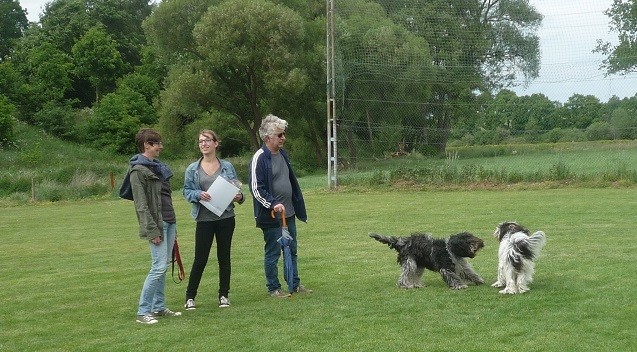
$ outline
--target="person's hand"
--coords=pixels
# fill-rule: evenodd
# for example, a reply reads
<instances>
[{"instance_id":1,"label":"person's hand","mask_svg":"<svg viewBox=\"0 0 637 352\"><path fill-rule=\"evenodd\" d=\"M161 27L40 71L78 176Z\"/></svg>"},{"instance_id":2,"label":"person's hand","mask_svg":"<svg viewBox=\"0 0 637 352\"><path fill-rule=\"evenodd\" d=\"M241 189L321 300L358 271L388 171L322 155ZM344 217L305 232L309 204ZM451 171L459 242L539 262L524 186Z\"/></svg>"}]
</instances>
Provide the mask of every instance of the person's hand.
<instances>
[{"instance_id":1,"label":"person's hand","mask_svg":"<svg viewBox=\"0 0 637 352\"><path fill-rule=\"evenodd\" d=\"M163 237L160 236L156 237L152 239L151 240L152 243L156 245L158 245L162 242L162 238Z\"/></svg>"},{"instance_id":2,"label":"person's hand","mask_svg":"<svg viewBox=\"0 0 637 352\"><path fill-rule=\"evenodd\" d=\"M243 196L241 193L237 193L234 197L233 201L234 200L236 202L242 201L241 200Z\"/></svg>"},{"instance_id":3,"label":"person's hand","mask_svg":"<svg viewBox=\"0 0 637 352\"><path fill-rule=\"evenodd\" d=\"M285 208L283 204L280 203L276 205L273 208L274 212L284 212L285 210Z\"/></svg>"},{"instance_id":4,"label":"person's hand","mask_svg":"<svg viewBox=\"0 0 637 352\"><path fill-rule=\"evenodd\" d=\"M201 192L200 196L200 200L206 201L210 201L211 199L211 198L210 194L204 191L202 192Z\"/></svg>"}]
</instances>

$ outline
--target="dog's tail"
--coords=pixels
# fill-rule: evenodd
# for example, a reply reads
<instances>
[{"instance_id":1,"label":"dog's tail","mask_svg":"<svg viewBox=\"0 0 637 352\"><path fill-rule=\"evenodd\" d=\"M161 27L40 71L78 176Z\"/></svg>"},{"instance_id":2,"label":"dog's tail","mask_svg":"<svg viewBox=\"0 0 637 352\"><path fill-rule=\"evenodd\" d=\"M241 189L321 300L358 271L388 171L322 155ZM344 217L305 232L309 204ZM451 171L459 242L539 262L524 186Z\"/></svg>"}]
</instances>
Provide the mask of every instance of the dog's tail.
<instances>
[{"instance_id":1,"label":"dog's tail","mask_svg":"<svg viewBox=\"0 0 637 352\"><path fill-rule=\"evenodd\" d=\"M404 244L400 237L390 236L383 235L374 233L369 233L369 236L373 238L379 242L386 244L391 248L396 250L400 250Z\"/></svg>"},{"instance_id":2,"label":"dog's tail","mask_svg":"<svg viewBox=\"0 0 637 352\"><path fill-rule=\"evenodd\" d=\"M535 260L539 256L542 249L546 243L546 234L542 231L536 231L533 235L529 236L514 236L512 240L517 251L524 257L531 260Z\"/></svg>"}]
</instances>

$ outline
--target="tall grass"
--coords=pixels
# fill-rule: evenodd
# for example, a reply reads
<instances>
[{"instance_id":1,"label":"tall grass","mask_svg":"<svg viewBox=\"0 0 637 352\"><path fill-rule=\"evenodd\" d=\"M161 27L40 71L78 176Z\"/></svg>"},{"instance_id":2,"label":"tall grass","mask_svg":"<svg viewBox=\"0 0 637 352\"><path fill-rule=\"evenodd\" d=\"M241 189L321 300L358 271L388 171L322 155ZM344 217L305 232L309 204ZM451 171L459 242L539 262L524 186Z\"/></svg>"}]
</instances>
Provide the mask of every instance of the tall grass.
<instances>
[{"instance_id":1,"label":"tall grass","mask_svg":"<svg viewBox=\"0 0 637 352\"><path fill-rule=\"evenodd\" d=\"M573 185L603 187L621 185L633 185L637 183L637 141L623 141L613 142L596 142L487 146L476 147L450 148L445 159L424 158L416 153L402 158L378 161L362 165L355 170L345 170L340 173L339 183L344 186L378 186L417 185L425 187L441 187L446 188L460 185L472 188L483 186L510 186L514 184L534 184L543 183L553 188L555 183Z\"/></svg>"},{"instance_id":2,"label":"tall grass","mask_svg":"<svg viewBox=\"0 0 637 352\"><path fill-rule=\"evenodd\" d=\"M387 187L405 186L423 188L482 188L539 185L543 187L553 187L566 184L571 185L599 187L637 185L637 141L601 141L597 142L582 142L460 147L448 147L447 158L427 158L415 153L402 157L360 163L355 170L339 170L339 185L346 187L360 189L371 187ZM61 141L27 125L19 124L16 131L17 139L14 147L0 149L0 198L4 203L21 204L27 203L33 197L38 201L55 201L91 198L117 198L117 190L127 169L128 156L119 156ZM174 177L171 182L174 190L179 190L183 184L184 171L187 165L198 157L196 150L190 158L165 160L174 172ZM241 179L247 182L249 155L231 159ZM311 183L323 189L327 184L325 172L309 175L297 169Z\"/></svg>"},{"instance_id":3,"label":"tall grass","mask_svg":"<svg viewBox=\"0 0 637 352\"><path fill-rule=\"evenodd\" d=\"M634 268L637 255L632 242L634 226L631 215L637 206L637 192L634 188L608 189L565 188L521 191L500 190L426 191L399 190L351 192L306 191L309 223L298 223L300 279L316 292L286 300L267 297L262 269L262 234L255 228L249 202L237 208L237 225L233 245L232 307L220 310L216 305L218 271L212 254L197 299L198 309L178 318L167 318L152 326L143 326L134 322L139 292L149 265L147 244L138 239L133 204L123 200L89 200L38 204L0 208L1 257L5 259L0 269L4 289L0 290L0 351L120 351L143 350L182 351L508 351L512 349L535 351L632 351L637 334L633 322L637 313ZM424 230L440 237L467 230L484 239L486 246L471 263L488 283L459 291L450 290L436 273L425 272L425 289L403 290L394 286L400 271L394 252L366 236L369 231L398 235ZM535 280L529 293L505 297L489 286L495 279L497 264L497 242L490 236L498 222L515 219L533 230L545 230L549 241L537 263ZM188 203L176 197L179 240L188 271L193 257L194 223L189 217ZM169 307L177 311L183 303L186 282L177 285L168 280L166 293Z\"/></svg>"}]
</instances>

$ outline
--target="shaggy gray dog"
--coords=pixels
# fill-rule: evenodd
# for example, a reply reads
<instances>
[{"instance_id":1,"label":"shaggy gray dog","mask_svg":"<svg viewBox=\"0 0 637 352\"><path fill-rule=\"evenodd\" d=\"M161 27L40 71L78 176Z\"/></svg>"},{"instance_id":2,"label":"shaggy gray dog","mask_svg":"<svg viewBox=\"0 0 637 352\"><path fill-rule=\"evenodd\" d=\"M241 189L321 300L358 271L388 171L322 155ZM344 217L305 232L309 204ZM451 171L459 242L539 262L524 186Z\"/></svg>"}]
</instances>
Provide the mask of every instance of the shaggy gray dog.
<instances>
[{"instance_id":1,"label":"shaggy gray dog","mask_svg":"<svg viewBox=\"0 0 637 352\"><path fill-rule=\"evenodd\" d=\"M387 236L369 232L369 236L397 251L398 255L397 261L403 269L397 284L400 288L418 288L423 287L422 276L425 269L440 273L442 278L451 289L464 289L468 287L465 281L470 281L478 285L484 283L483 279L474 271L466 259L475 257L477 251L484 247L483 241L467 232L456 234L444 239L437 239L426 233L414 233L407 237Z\"/></svg>"},{"instance_id":2,"label":"shaggy gray dog","mask_svg":"<svg viewBox=\"0 0 637 352\"><path fill-rule=\"evenodd\" d=\"M529 231L521 225L515 222L504 222L498 225L493 235L500 242L498 254L499 259L498 270L498 280L491 286L499 288L504 288L498 293L507 294L515 294L527 292L529 289L528 285L532 282L534 271L534 262L539 255L541 250L546 242L546 237L544 232L540 231L535 232L533 235L529 235Z\"/></svg>"}]
</instances>

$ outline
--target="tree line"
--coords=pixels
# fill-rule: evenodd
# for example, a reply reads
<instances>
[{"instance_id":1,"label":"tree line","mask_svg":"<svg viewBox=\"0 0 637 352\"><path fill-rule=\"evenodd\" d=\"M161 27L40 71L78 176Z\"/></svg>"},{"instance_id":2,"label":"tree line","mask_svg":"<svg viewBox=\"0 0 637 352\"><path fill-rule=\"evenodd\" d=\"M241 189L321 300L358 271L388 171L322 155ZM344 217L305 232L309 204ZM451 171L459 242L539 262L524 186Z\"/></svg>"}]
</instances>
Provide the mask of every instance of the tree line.
<instances>
[{"instance_id":1,"label":"tree line","mask_svg":"<svg viewBox=\"0 0 637 352\"><path fill-rule=\"evenodd\" d=\"M7 148L14 144L12 127L16 120L37 126L59 138L122 154L134 153L133 136L141 126L156 126L164 136L167 156L180 156L194 151L197 130L213 127L222 137L221 153L225 156L245 155L260 146L258 130L261 117L272 112L291 122L289 147L307 167L322 166L326 156L326 43L326 17L325 0L162 0L158 5L145 0L53 0L46 4L38 23L30 23L18 0L0 0L0 143ZM386 99L406 99L427 102L408 111L386 111L385 118L443 131L428 138L443 150L448 138L467 139L483 131L509 130L511 134L560 128L634 128L634 99L611 99L607 104L589 96L575 95L562 105L539 95L519 97L504 88L521 75L526 81L537 77L539 70L539 42L536 32L543 18L526 0L391 0L338 0L337 25L339 33L360 33L339 36L336 47L343 56L352 47L365 47L364 53L382 58L389 52L405 52L410 64L393 74L426 77L418 87L374 84L374 68L359 60L339 62L338 71L346 78L355 71L362 84L342 90L347 97L354 98L376 94ZM370 107L349 103L343 110L356 112L351 118L360 118ZM599 45L609 57L609 66L618 60L613 45ZM609 11L630 14L616 2ZM383 105L372 107L382 112ZM436 106L431 111L421 106Z\"/></svg>"}]
</instances>

